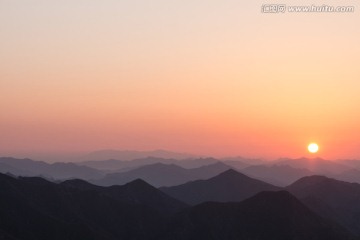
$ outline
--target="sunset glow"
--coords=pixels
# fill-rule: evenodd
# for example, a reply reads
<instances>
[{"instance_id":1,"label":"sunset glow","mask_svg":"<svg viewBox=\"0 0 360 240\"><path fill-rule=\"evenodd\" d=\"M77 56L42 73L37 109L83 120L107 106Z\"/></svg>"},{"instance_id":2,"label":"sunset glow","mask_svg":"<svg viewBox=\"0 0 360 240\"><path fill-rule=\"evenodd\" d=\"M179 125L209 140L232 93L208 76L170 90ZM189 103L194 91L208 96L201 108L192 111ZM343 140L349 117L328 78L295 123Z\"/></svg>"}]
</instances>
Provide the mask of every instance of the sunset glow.
<instances>
[{"instance_id":1,"label":"sunset glow","mask_svg":"<svg viewBox=\"0 0 360 240\"><path fill-rule=\"evenodd\" d=\"M310 139L319 139L327 150L322 152L324 158L360 158L360 126L359 95L360 28L353 27L360 24L360 13L299 13L269 14L261 13L261 3L257 1L105 1L81 1L0 1L0 53L0 127L1 131L0 148L1 155L35 152L72 152L102 149L121 149L144 150L163 149L205 155L221 156L238 155L249 157L275 158L284 156L297 157L304 155L304 144ZM354 0L351 4L360 10L360 3Z\"/></svg>"}]
</instances>

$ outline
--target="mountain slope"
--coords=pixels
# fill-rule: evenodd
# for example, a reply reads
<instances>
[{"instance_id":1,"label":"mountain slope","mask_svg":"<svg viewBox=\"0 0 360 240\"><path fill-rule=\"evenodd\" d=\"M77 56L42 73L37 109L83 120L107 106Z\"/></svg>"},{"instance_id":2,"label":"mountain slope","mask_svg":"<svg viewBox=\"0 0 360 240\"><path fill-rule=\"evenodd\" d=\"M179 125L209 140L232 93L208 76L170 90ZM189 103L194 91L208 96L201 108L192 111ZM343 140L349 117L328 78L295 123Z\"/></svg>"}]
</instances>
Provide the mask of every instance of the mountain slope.
<instances>
[{"instance_id":1,"label":"mountain slope","mask_svg":"<svg viewBox=\"0 0 360 240\"><path fill-rule=\"evenodd\" d=\"M310 208L320 215L336 221L354 233L360 236L360 184L344 182L321 176L311 176L302 178L286 188L290 192L300 199L302 201Z\"/></svg>"},{"instance_id":2,"label":"mountain slope","mask_svg":"<svg viewBox=\"0 0 360 240\"><path fill-rule=\"evenodd\" d=\"M210 202L201 204L184 211L176 216L168 223L168 228L160 239L185 240L211 239L214 240L236 240L240 239L259 240L287 240L291 239L304 240L314 239L321 240L341 240L350 239L349 233L340 227L332 224L321 218L306 207L292 195L285 191L278 192L262 192L240 203L218 203Z\"/></svg>"},{"instance_id":3,"label":"mountain slope","mask_svg":"<svg viewBox=\"0 0 360 240\"><path fill-rule=\"evenodd\" d=\"M124 185L118 186L102 187L88 183L86 181L74 179L76 180L68 180L61 183L61 185L82 190L92 190L117 200L121 202L125 202L135 204L141 204L152 208L166 215L176 212L188 206L187 205L165 194L141 179L137 179Z\"/></svg>"},{"instance_id":4,"label":"mountain slope","mask_svg":"<svg viewBox=\"0 0 360 240\"><path fill-rule=\"evenodd\" d=\"M352 169L343 172L337 175L334 175L333 178L343 181L350 182L360 183L360 170L356 169Z\"/></svg>"},{"instance_id":5,"label":"mountain slope","mask_svg":"<svg viewBox=\"0 0 360 240\"><path fill-rule=\"evenodd\" d=\"M280 188L264 182L249 177L234 170L230 169L214 177L207 180L199 180L172 187L164 187L160 189L167 194L186 203L193 205L208 201L228 202L233 201L240 201L262 191L273 191L280 190Z\"/></svg>"},{"instance_id":6,"label":"mountain slope","mask_svg":"<svg viewBox=\"0 0 360 240\"><path fill-rule=\"evenodd\" d=\"M142 181L136 181L120 188L104 188L87 184L75 180L59 184L52 183L38 177L22 178L17 179L1 174L0 179L0 232L23 240L42 239L92 239L96 240L105 239L150 239L154 232L161 227L167 215L186 206L178 201L167 196L155 188Z\"/></svg>"},{"instance_id":7,"label":"mountain slope","mask_svg":"<svg viewBox=\"0 0 360 240\"><path fill-rule=\"evenodd\" d=\"M15 178L0 173L0 239L43 240L47 239L62 240L76 240L80 239L99 240L113 240L117 239L136 240L163 240L168 239L189 240L210 239L217 240L250 239L248 240L295 239L299 240L306 239L328 240L348 239L348 233L339 227L315 215L287 192L263 192L240 203L206 203L192 207L188 207L184 204L166 195L142 180L137 180L123 186L103 187L96 186L81 180L69 180L59 184L53 183L38 177L27 177ZM230 170L220 175L237 179L239 173Z\"/></svg>"}]
</instances>

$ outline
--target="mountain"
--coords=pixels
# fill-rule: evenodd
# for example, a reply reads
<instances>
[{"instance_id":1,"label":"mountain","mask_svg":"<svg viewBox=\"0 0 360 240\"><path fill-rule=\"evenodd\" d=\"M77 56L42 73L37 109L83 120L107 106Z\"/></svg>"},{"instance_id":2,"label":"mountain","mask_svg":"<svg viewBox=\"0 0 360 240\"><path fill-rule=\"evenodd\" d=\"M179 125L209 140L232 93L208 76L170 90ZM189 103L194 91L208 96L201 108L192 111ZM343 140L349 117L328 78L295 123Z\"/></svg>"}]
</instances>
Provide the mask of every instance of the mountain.
<instances>
[{"instance_id":1,"label":"mountain","mask_svg":"<svg viewBox=\"0 0 360 240\"><path fill-rule=\"evenodd\" d=\"M241 161L235 160L222 160L222 162L229 166L230 166L238 170L241 170L252 165L249 164Z\"/></svg>"},{"instance_id":2,"label":"mountain","mask_svg":"<svg viewBox=\"0 0 360 240\"><path fill-rule=\"evenodd\" d=\"M50 164L44 163L46 162L32 160L27 158L23 159L20 159L8 157L1 157L0 159L0 163L5 164L8 166L10 166L15 169L19 170L24 171L30 174L40 174L38 173L42 171Z\"/></svg>"},{"instance_id":3,"label":"mountain","mask_svg":"<svg viewBox=\"0 0 360 240\"><path fill-rule=\"evenodd\" d=\"M93 190L104 195L108 196L113 199L123 202L131 203L136 204L141 204L152 208L162 213L167 214L176 212L186 207L187 205L181 202L170 197L149 184L141 179L137 179L124 185L119 186L119 185L108 187L101 187L87 182L82 180L74 179L76 180L68 180L61 183L61 185L81 190Z\"/></svg>"},{"instance_id":4,"label":"mountain","mask_svg":"<svg viewBox=\"0 0 360 240\"><path fill-rule=\"evenodd\" d=\"M316 239L317 240L343 240L350 239L350 234L342 228L323 219L310 210L288 192L284 191L277 192L262 192L254 196L239 203L219 203L209 202L201 204L186 210L176 215L167 225L167 229L159 239L185 240L212 239L213 240L236 240L240 239L259 240L287 240L291 239L302 240Z\"/></svg>"},{"instance_id":5,"label":"mountain","mask_svg":"<svg viewBox=\"0 0 360 240\"><path fill-rule=\"evenodd\" d=\"M275 185L284 187L305 176L309 176L314 175L314 173L306 169L295 168L285 165L273 165L269 166L265 165L259 165L255 166L252 166L242 169L242 172L250 176L264 181Z\"/></svg>"},{"instance_id":6,"label":"mountain","mask_svg":"<svg viewBox=\"0 0 360 240\"><path fill-rule=\"evenodd\" d=\"M286 239L315 239L344 240L349 239L349 233L334 223L328 221L316 215L287 192L263 192L240 203L219 203L209 202L191 207L167 195L143 181L139 179L122 186L100 187L78 179L64 181L59 184L53 183L39 177L23 177L15 178L0 173L0 239L27 240L63 239L72 240L84 239L91 240L114 240L118 239L141 240L195 240L204 239L223 240L247 239L251 240ZM228 170L224 175L233 175L236 171Z\"/></svg>"},{"instance_id":7,"label":"mountain","mask_svg":"<svg viewBox=\"0 0 360 240\"><path fill-rule=\"evenodd\" d=\"M132 161L127 161L112 159L107 159L109 160L91 161L76 162L77 165L90 167L95 169L102 170L119 170L125 168L129 168L133 167L133 165Z\"/></svg>"},{"instance_id":8,"label":"mountain","mask_svg":"<svg viewBox=\"0 0 360 240\"><path fill-rule=\"evenodd\" d=\"M104 178L98 180L92 181L95 184L103 186L120 185L134 180L140 178L144 180L152 185L157 187L164 186L172 186L181 184L192 180L201 179L207 179L216 175L230 168L230 167L220 162L218 162L213 164L197 168L191 169L186 169L176 165L172 164L168 165L168 164L159 163L143 166L127 172L114 173L106 175Z\"/></svg>"},{"instance_id":9,"label":"mountain","mask_svg":"<svg viewBox=\"0 0 360 240\"><path fill-rule=\"evenodd\" d=\"M59 184L52 183L38 177L14 178L0 174L0 203L1 207L0 214L0 235L10 236L15 239L30 240L54 239L58 240L67 239L71 240L83 239L104 240L127 239L139 240L150 239L160 229L169 215L186 207L186 205L168 196L141 180L136 181L123 186L107 188L95 186L79 180L72 180Z\"/></svg>"},{"instance_id":10,"label":"mountain","mask_svg":"<svg viewBox=\"0 0 360 240\"><path fill-rule=\"evenodd\" d=\"M280 165L287 165L296 168L304 168L309 170L317 174L326 175L327 175L331 176L335 174L339 174L343 172L351 169L352 168L334 161L326 160L319 158L315 158L311 159L307 158L301 158L299 159L281 159L275 164Z\"/></svg>"},{"instance_id":11,"label":"mountain","mask_svg":"<svg viewBox=\"0 0 360 240\"><path fill-rule=\"evenodd\" d=\"M351 182L360 183L360 171L356 169L352 169L343 172L337 175L334 175L333 177L338 180L346 181L347 182Z\"/></svg>"},{"instance_id":12,"label":"mountain","mask_svg":"<svg viewBox=\"0 0 360 240\"><path fill-rule=\"evenodd\" d=\"M0 162L0 173L10 173L14 175L20 176L23 175L21 176L31 175L31 173L25 170L19 169L16 168L12 166L2 162Z\"/></svg>"},{"instance_id":13,"label":"mountain","mask_svg":"<svg viewBox=\"0 0 360 240\"><path fill-rule=\"evenodd\" d=\"M360 160L337 160L336 162L340 163L340 164L349 166L350 167L354 168L358 170L360 170Z\"/></svg>"},{"instance_id":14,"label":"mountain","mask_svg":"<svg viewBox=\"0 0 360 240\"><path fill-rule=\"evenodd\" d=\"M333 220L339 223L355 234L360 235L360 184L340 181L322 176L311 176L302 178L286 188L290 192L293 194L315 212L322 216Z\"/></svg>"},{"instance_id":15,"label":"mountain","mask_svg":"<svg viewBox=\"0 0 360 240\"><path fill-rule=\"evenodd\" d=\"M153 157L145 157L147 158L142 158L126 161L113 159L98 161L86 161L76 163L79 165L86 166L97 169L101 170L122 171L126 171L143 166L153 164L159 163L168 164L174 164L180 166L184 168L195 168L203 166L212 164L218 162L219 160L212 158L206 158L186 159L182 160L165 158Z\"/></svg>"},{"instance_id":16,"label":"mountain","mask_svg":"<svg viewBox=\"0 0 360 240\"><path fill-rule=\"evenodd\" d=\"M194 168L198 168L204 166L215 164L221 162L217 159L213 158L197 158L193 159L189 159L179 160L173 163L184 168L190 169Z\"/></svg>"},{"instance_id":17,"label":"mountain","mask_svg":"<svg viewBox=\"0 0 360 240\"><path fill-rule=\"evenodd\" d=\"M82 161L97 161L101 160L114 159L126 161L130 161L131 160L152 157L170 159L183 159L196 158L197 156L191 154L183 153L172 152L164 150L144 151L117 150L114 150L110 149L108 150L101 150L92 152L82 157L81 156Z\"/></svg>"},{"instance_id":18,"label":"mountain","mask_svg":"<svg viewBox=\"0 0 360 240\"><path fill-rule=\"evenodd\" d=\"M87 179L94 179L99 178L105 175L104 173L98 170L85 166L79 166L73 163L53 163L51 164L40 161L36 161L29 159L3 158L0 158L0 170L5 166L12 167L7 169L9 172L15 175L26 176L37 176L41 175L49 178L60 179L78 178ZM4 173L4 170L0 171Z\"/></svg>"},{"instance_id":19,"label":"mountain","mask_svg":"<svg viewBox=\"0 0 360 240\"><path fill-rule=\"evenodd\" d=\"M40 174L51 177L57 179L82 178L80 179L95 179L104 176L104 173L94 169L84 166L79 166L73 163L54 163L48 165L43 172L40 173Z\"/></svg>"},{"instance_id":20,"label":"mountain","mask_svg":"<svg viewBox=\"0 0 360 240\"><path fill-rule=\"evenodd\" d=\"M207 180L199 180L172 187L164 187L159 189L173 197L191 205L195 205L203 202L210 201L224 202L241 201L262 191L275 191L280 190L280 188L264 182L249 177L234 170L230 169L214 177Z\"/></svg>"},{"instance_id":21,"label":"mountain","mask_svg":"<svg viewBox=\"0 0 360 240\"><path fill-rule=\"evenodd\" d=\"M237 157L230 157L222 158L221 161L228 162L239 162L249 165L247 166L255 165L259 165L266 164L267 162L267 161L260 159L249 158L245 158L240 156L235 156Z\"/></svg>"}]
</instances>

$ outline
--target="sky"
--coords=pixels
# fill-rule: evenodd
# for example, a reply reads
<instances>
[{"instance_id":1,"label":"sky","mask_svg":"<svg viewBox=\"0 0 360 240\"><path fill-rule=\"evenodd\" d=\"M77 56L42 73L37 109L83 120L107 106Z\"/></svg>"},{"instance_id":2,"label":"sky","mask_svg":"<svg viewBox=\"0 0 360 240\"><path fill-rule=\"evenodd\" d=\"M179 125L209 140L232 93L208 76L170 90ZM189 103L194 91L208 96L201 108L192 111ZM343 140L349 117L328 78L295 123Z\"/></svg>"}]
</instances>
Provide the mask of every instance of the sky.
<instances>
[{"instance_id":1,"label":"sky","mask_svg":"<svg viewBox=\"0 0 360 240\"><path fill-rule=\"evenodd\" d=\"M341 6L354 6L355 11L351 13L261 13L262 5L269 1L211 0L27 0L0 0L0 155L14 155L36 153L84 152L101 149L119 149L142 150L164 149L206 155L272 158L308 156L307 145L311 142L319 143L320 149L317 156L329 159L360 158L360 27L360 3L356 1L341 1ZM339 1L290 1L286 5L339 5ZM272 4L282 3L273 0Z\"/></svg>"}]
</instances>

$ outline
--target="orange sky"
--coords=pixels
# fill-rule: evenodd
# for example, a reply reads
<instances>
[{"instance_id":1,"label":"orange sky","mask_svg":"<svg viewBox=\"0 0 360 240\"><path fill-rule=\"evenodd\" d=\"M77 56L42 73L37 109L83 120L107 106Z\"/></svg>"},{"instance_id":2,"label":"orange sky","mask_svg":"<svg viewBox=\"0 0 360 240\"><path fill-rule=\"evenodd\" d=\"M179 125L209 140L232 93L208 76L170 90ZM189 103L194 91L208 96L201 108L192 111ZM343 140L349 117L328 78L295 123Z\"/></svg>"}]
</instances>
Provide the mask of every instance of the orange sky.
<instances>
[{"instance_id":1,"label":"orange sky","mask_svg":"<svg viewBox=\"0 0 360 240\"><path fill-rule=\"evenodd\" d=\"M0 155L33 152L87 151L105 148L146 150L162 149L218 156L237 155L266 158L307 156L306 147L309 142L317 142L321 149L318 155L325 158L360 158L360 27L360 4L356 1L342 1L341 5L355 5L355 13L301 13L261 14L262 1L249 2L230 0L220 1L214 0L172 1L165 0L97 1L0 0ZM303 5L325 3L318 1L301 1ZM299 1L287 1L288 5L292 3L299 5ZM338 1L328 1L330 6Z\"/></svg>"}]
</instances>

